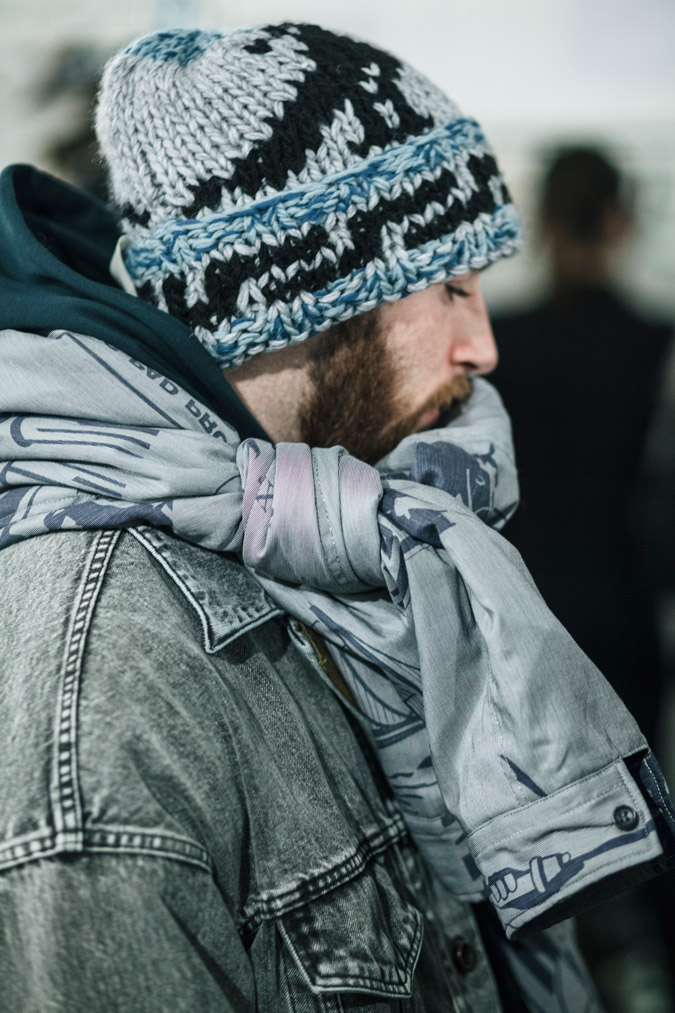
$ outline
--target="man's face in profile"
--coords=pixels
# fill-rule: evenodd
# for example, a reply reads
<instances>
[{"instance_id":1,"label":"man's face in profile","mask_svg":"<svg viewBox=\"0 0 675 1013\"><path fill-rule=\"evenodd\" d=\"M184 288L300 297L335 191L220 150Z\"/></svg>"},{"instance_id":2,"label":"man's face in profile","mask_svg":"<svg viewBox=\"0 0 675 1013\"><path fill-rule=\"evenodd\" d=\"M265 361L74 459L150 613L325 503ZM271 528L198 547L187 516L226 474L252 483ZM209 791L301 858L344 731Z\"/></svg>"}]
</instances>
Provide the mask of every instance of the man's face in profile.
<instances>
[{"instance_id":1,"label":"man's face in profile","mask_svg":"<svg viewBox=\"0 0 675 1013\"><path fill-rule=\"evenodd\" d=\"M438 284L365 314L348 325L339 325L308 343L310 390L300 409L300 439L314 447L342 445L353 455L372 464L389 452L408 434L434 426L451 407L466 399L471 391L469 376L491 372L497 362L497 352L480 287L478 272L454 278L449 284Z\"/></svg>"}]
</instances>

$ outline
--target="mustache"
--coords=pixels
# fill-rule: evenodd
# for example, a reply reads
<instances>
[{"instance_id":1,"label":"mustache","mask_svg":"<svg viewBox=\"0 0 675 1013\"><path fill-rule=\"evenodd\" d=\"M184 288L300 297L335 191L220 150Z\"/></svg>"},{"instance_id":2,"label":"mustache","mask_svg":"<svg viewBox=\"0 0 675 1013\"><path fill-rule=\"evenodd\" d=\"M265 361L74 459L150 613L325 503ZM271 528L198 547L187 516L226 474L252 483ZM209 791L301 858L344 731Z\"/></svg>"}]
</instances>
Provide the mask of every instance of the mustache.
<instances>
[{"instance_id":1,"label":"mustache","mask_svg":"<svg viewBox=\"0 0 675 1013\"><path fill-rule=\"evenodd\" d=\"M462 374L453 378L450 382L439 387L415 413L409 418L408 422L414 429L421 418L430 411L435 410L442 416L450 410L457 407L468 399L472 392L471 381L468 376Z\"/></svg>"},{"instance_id":2,"label":"mustache","mask_svg":"<svg viewBox=\"0 0 675 1013\"><path fill-rule=\"evenodd\" d=\"M372 455L368 463L378 460L395 447L404 438L414 432L419 430L419 424L422 417L431 410L438 410L441 417L450 413L470 397L472 390L471 380L465 375L461 374L455 377L448 383L438 387L422 406L406 416L391 422L382 433L377 446L377 453ZM442 424L446 424L450 419L446 418Z\"/></svg>"}]
</instances>

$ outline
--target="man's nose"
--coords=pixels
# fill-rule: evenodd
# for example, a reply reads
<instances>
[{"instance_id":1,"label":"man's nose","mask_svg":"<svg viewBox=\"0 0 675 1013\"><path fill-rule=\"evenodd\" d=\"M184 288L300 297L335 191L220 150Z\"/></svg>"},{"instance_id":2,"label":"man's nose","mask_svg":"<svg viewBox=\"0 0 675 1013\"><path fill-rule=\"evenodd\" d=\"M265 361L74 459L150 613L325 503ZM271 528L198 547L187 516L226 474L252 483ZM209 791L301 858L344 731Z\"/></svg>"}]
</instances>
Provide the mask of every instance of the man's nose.
<instances>
[{"instance_id":1,"label":"man's nose","mask_svg":"<svg viewBox=\"0 0 675 1013\"><path fill-rule=\"evenodd\" d=\"M460 338L454 349L454 364L463 366L467 373L474 375L480 375L489 373L496 367L498 360L498 352L486 307L481 294L472 308L472 312L465 321Z\"/></svg>"}]
</instances>

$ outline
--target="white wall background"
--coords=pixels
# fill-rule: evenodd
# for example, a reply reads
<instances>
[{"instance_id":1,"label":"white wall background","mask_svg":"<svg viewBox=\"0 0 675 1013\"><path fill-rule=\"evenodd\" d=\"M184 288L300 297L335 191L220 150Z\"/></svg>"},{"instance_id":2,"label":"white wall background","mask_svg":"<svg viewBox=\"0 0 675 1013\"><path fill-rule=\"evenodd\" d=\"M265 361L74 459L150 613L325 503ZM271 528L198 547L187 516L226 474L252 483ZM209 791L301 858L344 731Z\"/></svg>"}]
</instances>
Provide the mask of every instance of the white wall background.
<instances>
[{"instance_id":1,"label":"white wall background","mask_svg":"<svg viewBox=\"0 0 675 1013\"><path fill-rule=\"evenodd\" d=\"M29 87L54 49L68 41L91 41L110 51L146 30L179 24L225 28L270 20L307 20L359 34L391 50L426 72L487 129L527 225L531 220L535 182L541 153L561 141L591 140L605 143L639 179L639 229L621 264L621 274L639 302L651 310L675 316L675 1L667 0L469 0L272 0L0 0L0 164L22 160L40 163L44 141L57 135L62 123L57 107L35 110ZM486 276L486 291L493 306L518 300L541 284L541 265L535 251L529 248L525 256L495 267Z\"/></svg>"}]
</instances>

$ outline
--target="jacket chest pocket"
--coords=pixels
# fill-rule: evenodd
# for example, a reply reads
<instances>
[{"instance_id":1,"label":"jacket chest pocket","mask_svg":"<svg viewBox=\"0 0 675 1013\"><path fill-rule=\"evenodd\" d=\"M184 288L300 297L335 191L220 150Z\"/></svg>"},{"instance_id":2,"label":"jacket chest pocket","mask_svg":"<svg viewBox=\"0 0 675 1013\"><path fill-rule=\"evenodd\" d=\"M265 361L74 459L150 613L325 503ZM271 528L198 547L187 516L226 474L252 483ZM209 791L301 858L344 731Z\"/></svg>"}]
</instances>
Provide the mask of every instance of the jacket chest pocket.
<instances>
[{"instance_id":1,"label":"jacket chest pocket","mask_svg":"<svg viewBox=\"0 0 675 1013\"><path fill-rule=\"evenodd\" d=\"M355 1007L362 1011L370 1010L371 1004L363 1001L366 996L373 996L372 1010L411 1009L415 1007L399 1001L412 997L413 977L422 942L423 923L421 914L401 897L395 888L388 872L380 861L374 861L358 876L305 905L280 917L277 925L283 948L284 982L278 982L290 1001L280 1009L306 1012L311 1010L334 1011Z\"/></svg>"}]
</instances>

